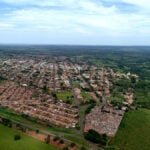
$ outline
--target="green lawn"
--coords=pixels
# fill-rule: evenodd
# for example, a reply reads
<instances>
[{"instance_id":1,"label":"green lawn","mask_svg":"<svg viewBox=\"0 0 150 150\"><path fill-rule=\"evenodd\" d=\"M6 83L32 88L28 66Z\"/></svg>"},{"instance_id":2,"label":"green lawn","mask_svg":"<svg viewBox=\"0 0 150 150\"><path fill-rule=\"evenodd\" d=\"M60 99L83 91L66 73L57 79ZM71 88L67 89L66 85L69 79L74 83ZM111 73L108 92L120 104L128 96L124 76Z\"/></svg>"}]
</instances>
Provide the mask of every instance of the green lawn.
<instances>
[{"instance_id":1,"label":"green lawn","mask_svg":"<svg viewBox=\"0 0 150 150\"><path fill-rule=\"evenodd\" d=\"M48 145L42 142L37 140L22 133L18 132L11 128L6 127L0 124L0 149L5 150L59 150L59 149L50 145ZM17 141L14 140L14 135L15 135L17 134L21 135L21 139Z\"/></svg>"},{"instance_id":2,"label":"green lawn","mask_svg":"<svg viewBox=\"0 0 150 150\"><path fill-rule=\"evenodd\" d=\"M74 97L72 92L71 92L63 91L65 92L60 92L56 93L57 97L59 100L63 100L65 102L69 101L70 103L74 103L75 102Z\"/></svg>"},{"instance_id":3,"label":"green lawn","mask_svg":"<svg viewBox=\"0 0 150 150\"><path fill-rule=\"evenodd\" d=\"M13 120L21 121L22 119L21 115L14 112L14 111L4 108L0 106L0 115L7 117L10 119L15 119Z\"/></svg>"},{"instance_id":4,"label":"green lawn","mask_svg":"<svg viewBox=\"0 0 150 150\"><path fill-rule=\"evenodd\" d=\"M78 137L75 137L67 135L63 137L67 138L66 139L70 140L75 143L88 147L90 147L90 143L87 142L82 136Z\"/></svg>"},{"instance_id":5,"label":"green lawn","mask_svg":"<svg viewBox=\"0 0 150 150\"><path fill-rule=\"evenodd\" d=\"M74 81L73 79L72 84L74 88L80 88L80 82L78 81Z\"/></svg>"},{"instance_id":6,"label":"green lawn","mask_svg":"<svg viewBox=\"0 0 150 150\"><path fill-rule=\"evenodd\" d=\"M116 136L110 143L110 144L118 150L149 150L150 146L150 110L144 109L139 109L136 111L131 111L127 112L121 124L118 132Z\"/></svg>"},{"instance_id":7,"label":"green lawn","mask_svg":"<svg viewBox=\"0 0 150 150\"><path fill-rule=\"evenodd\" d=\"M91 95L90 94L90 93L82 91L81 94L83 98L89 101L92 99L93 99Z\"/></svg>"}]
</instances>

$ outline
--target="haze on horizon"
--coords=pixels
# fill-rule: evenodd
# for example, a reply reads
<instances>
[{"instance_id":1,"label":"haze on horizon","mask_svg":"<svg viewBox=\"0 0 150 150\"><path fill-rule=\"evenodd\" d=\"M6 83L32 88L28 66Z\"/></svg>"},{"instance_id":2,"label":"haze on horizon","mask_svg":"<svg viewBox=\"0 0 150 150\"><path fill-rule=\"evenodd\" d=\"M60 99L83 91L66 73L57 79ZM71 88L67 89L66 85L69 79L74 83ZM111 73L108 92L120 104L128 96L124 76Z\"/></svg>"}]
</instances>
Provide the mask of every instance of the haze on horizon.
<instances>
[{"instance_id":1,"label":"haze on horizon","mask_svg":"<svg viewBox=\"0 0 150 150\"><path fill-rule=\"evenodd\" d=\"M0 0L0 43L3 44L53 44L94 45L150 45L150 1L148 0L84 0L18 0L20 1L12 0Z\"/></svg>"}]
</instances>

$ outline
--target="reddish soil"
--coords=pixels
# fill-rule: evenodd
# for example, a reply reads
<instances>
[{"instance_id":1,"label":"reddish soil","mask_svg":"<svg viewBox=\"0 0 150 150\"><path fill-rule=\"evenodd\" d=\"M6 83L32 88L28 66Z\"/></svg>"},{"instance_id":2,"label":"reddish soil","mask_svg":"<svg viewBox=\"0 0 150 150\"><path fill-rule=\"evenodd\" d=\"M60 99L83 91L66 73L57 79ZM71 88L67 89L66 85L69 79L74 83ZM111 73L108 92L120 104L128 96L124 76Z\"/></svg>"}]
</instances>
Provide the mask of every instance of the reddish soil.
<instances>
[{"instance_id":1,"label":"reddish soil","mask_svg":"<svg viewBox=\"0 0 150 150\"><path fill-rule=\"evenodd\" d=\"M27 130L26 129L26 134L30 136L43 142L45 142L45 137L46 139L47 135L40 133L36 133L35 131ZM54 141L54 139L53 141L54 137L50 136L50 143L49 144L53 145L61 149L65 147L66 146L68 146L66 143L62 144L59 142L61 140ZM75 147L71 148L70 146L69 149L70 150L75 150L78 148Z\"/></svg>"}]
</instances>

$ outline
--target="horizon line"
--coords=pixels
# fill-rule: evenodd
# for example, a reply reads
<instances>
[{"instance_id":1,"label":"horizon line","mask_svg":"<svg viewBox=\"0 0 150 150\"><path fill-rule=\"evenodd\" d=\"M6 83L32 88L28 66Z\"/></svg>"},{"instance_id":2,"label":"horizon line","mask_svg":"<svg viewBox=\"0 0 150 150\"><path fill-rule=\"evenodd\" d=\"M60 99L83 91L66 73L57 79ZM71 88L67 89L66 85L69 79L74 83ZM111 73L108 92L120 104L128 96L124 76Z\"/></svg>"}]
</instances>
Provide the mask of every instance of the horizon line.
<instances>
[{"instance_id":1,"label":"horizon line","mask_svg":"<svg viewBox=\"0 0 150 150\"><path fill-rule=\"evenodd\" d=\"M135 44L131 45L127 45L125 44L123 45L124 44L119 45L118 43L118 45L114 44L115 45L112 44L108 45L110 44L105 45L107 44L102 45L104 44L47 44L49 43L45 44L47 43L44 44L40 43L42 44L32 43L0 43L0 46L4 45L8 46L6 45L11 46L11 45L18 46L109 46L107 47L111 46L115 46L120 47L118 46L123 47L142 47L140 46L146 47L150 47L150 45L133 45Z\"/></svg>"}]
</instances>

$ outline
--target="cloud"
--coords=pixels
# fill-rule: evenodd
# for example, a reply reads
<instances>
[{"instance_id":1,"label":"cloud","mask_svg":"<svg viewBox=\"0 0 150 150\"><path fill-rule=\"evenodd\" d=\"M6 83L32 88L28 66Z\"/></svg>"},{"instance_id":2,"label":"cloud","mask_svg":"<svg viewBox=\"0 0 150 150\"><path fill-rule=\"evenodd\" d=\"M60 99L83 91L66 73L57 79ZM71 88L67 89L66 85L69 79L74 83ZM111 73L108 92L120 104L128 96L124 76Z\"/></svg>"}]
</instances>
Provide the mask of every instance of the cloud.
<instances>
[{"instance_id":1,"label":"cloud","mask_svg":"<svg viewBox=\"0 0 150 150\"><path fill-rule=\"evenodd\" d=\"M4 30L2 31L7 30L8 31L9 30L13 30L15 28L13 24L7 23L1 23L0 21L0 30Z\"/></svg>"},{"instance_id":2,"label":"cloud","mask_svg":"<svg viewBox=\"0 0 150 150\"><path fill-rule=\"evenodd\" d=\"M124 2L131 4L136 5L140 7L149 9L150 7L150 1L148 0L140 0L142 1L138 0L121 0Z\"/></svg>"},{"instance_id":3,"label":"cloud","mask_svg":"<svg viewBox=\"0 0 150 150\"><path fill-rule=\"evenodd\" d=\"M149 17L150 13L149 9L148 0L143 0L141 1L135 0L130 1L128 0L77 0L79 1L73 0L18 0L20 1L12 0L1 0L2 6L5 11L0 10L1 15L0 18L0 31L5 30L12 30L6 34L10 35L21 32L20 33L27 38L27 36L33 37L37 38L38 35L43 35L43 38L47 39L47 38L52 36L56 39L61 36L64 41L68 38L77 39L77 41L87 41L87 38L95 38L95 42L99 38L106 42L111 41L114 37L117 43L119 39L120 39L125 41L130 38L137 37L139 38L146 37L148 38L150 33L150 24ZM25 35L24 30L26 33ZM79 39L82 38L82 40Z\"/></svg>"}]
</instances>

